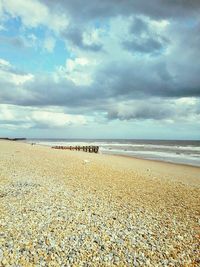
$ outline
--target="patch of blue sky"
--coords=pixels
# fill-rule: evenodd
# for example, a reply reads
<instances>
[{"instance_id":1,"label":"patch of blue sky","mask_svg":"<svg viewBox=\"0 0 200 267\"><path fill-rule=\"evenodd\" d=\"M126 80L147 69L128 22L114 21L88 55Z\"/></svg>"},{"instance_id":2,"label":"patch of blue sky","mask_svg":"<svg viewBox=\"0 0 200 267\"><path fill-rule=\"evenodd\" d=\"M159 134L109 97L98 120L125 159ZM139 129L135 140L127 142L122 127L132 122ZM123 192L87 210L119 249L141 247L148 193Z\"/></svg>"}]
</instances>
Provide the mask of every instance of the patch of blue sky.
<instances>
[{"instance_id":1,"label":"patch of blue sky","mask_svg":"<svg viewBox=\"0 0 200 267\"><path fill-rule=\"evenodd\" d=\"M1 35L8 36L6 37L17 36L19 33L19 31L22 25L20 18L16 17L14 17L14 18L6 20L3 24L4 28L4 29L1 33Z\"/></svg>"},{"instance_id":2,"label":"patch of blue sky","mask_svg":"<svg viewBox=\"0 0 200 267\"><path fill-rule=\"evenodd\" d=\"M91 30L93 28L99 30L101 30L104 36L105 35L109 35L110 29L110 21L107 19L101 20L97 20L96 18L96 20L91 22L90 25Z\"/></svg>"},{"instance_id":3,"label":"patch of blue sky","mask_svg":"<svg viewBox=\"0 0 200 267\"><path fill-rule=\"evenodd\" d=\"M0 44L0 57L8 61L18 69L25 72L40 73L50 72L54 71L57 66L64 65L67 58L71 57L70 53L67 50L65 44L62 40L57 37L55 47L52 52L48 52L43 46L44 39L49 35L53 35L53 33L48 31L45 27L40 26L36 28L26 29L28 28L23 28L20 19L16 18L8 20L5 24L6 30L1 33L1 37L3 41ZM23 42L24 40L24 45L19 46L19 43L13 42L14 38L19 38L19 35ZM31 38L35 36L34 43L31 44Z\"/></svg>"},{"instance_id":4,"label":"patch of blue sky","mask_svg":"<svg viewBox=\"0 0 200 267\"><path fill-rule=\"evenodd\" d=\"M57 41L53 52L51 53L44 49L37 49L37 50L31 47L32 48L22 48L16 47L10 44L4 44L0 45L0 58L1 58L8 61L18 69L25 72L40 73L50 72L54 71L57 66L64 65L66 61L70 56L69 52L66 50L65 45L62 41Z\"/></svg>"},{"instance_id":5,"label":"patch of blue sky","mask_svg":"<svg viewBox=\"0 0 200 267\"><path fill-rule=\"evenodd\" d=\"M48 72L50 72L54 71L57 66L65 65L67 59L70 58L71 58L71 56L68 50L67 50L64 42L60 40L57 40L56 43L55 47L52 53L49 53L47 50L43 50L40 57L41 70Z\"/></svg>"},{"instance_id":6,"label":"patch of blue sky","mask_svg":"<svg viewBox=\"0 0 200 267\"><path fill-rule=\"evenodd\" d=\"M48 30L47 28L41 25L37 26L39 27L26 28L22 28L23 32L21 33L24 34L25 36L32 35L33 35L39 39L43 39L45 36Z\"/></svg>"},{"instance_id":7,"label":"patch of blue sky","mask_svg":"<svg viewBox=\"0 0 200 267\"><path fill-rule=\"evenodd\" d=\"M103 29L107 29L108 31L109 27L109 23L110 24L108 19L100 19L102 20L97 19L93 21L92 24L93 24L95 28L100 29L100 28Z\"/></svg>"}]
</instances>

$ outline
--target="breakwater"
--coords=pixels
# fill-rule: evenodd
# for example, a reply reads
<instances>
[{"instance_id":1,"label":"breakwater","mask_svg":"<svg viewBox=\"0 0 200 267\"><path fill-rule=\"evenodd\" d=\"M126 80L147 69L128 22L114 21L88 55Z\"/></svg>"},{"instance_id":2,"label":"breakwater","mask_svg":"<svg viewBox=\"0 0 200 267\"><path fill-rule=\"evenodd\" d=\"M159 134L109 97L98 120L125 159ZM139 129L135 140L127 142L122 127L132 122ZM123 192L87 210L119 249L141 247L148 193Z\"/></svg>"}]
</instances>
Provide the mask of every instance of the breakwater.
<instances>
[{"instance_id":1,"label":"breakwater","mask_svg":"<svg viewBox=\"0 0 200 267\"><path fill-rule=\"evenodd\" d=\"M54 146L51 148L55 149L70 150L82 151L92 153L98 153L99 149L99 146Z\"/></svg>"}]
</instances>

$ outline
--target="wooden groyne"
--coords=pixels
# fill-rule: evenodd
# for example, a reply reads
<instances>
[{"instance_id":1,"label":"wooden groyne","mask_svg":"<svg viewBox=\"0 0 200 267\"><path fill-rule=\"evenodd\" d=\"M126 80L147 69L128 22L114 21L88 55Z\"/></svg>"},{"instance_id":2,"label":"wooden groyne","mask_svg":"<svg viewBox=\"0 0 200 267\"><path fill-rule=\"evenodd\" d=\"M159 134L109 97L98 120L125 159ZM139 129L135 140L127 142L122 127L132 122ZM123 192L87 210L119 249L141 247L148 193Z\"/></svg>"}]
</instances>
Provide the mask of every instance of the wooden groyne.
<instances>
[{"instance_id":1,"label":"wooden groyne","mask_svg":"<svg viewBox=\"0 0 200 267\"><path fill-rule=\"evenodd\" d=\"M98 153L99 149L99 146L54 146L51 148L55 149L70 150L82 151L92 153Z\"/></svg>"}]
</instances>

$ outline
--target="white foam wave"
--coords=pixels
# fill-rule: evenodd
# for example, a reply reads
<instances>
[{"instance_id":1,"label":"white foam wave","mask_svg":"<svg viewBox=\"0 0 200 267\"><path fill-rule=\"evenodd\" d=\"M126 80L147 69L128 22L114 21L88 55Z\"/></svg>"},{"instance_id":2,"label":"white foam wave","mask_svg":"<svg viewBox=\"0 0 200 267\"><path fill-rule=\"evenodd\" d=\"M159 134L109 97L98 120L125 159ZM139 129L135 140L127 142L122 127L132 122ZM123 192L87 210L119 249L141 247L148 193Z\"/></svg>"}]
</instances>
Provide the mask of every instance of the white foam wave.
<instances>
[{"instance_id":1,"label":"white foam wave","mask_svg":"<svg viewBox=\"0 0 200 267\"><path fill-rule=\"evenodd\" d=\"M59 145L62 146L71 146L75 145L80 146L92 145L96 145L100 147L100 153L107 154L113 154L124 155L143 158L150 159L166 161L178 163L191 164L191 165L200 166L200 146L197 142L196 146L190 143L186 144L160 144L160 142L154 144L150 143L150 144L146 143L142 144L143 143L131 143L108 141L83 141L65 141L59 140L53 141L37 140L36 143L40 145L53 146ZM30 140L29 143L34 142Z\"/></svg>"}]
</instances>

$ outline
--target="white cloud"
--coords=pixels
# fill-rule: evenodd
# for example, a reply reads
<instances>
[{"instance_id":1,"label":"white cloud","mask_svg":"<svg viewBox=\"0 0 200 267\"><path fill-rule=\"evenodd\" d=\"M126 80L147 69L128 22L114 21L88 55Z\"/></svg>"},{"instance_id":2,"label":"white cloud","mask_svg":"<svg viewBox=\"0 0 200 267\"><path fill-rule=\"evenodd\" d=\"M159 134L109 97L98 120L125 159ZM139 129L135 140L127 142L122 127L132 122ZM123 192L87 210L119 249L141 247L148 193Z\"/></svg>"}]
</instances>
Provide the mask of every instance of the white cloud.
<instances>
[{"instance_id":1,"label":"white cloud","mask_svg":"<svg viewBox=\"0 0 200 267\"><path fill-rule=\"evenodd\" d=\"M160 31L161 32L165 30L166 30L166 29L170 24L171 23L167 20L162 20L164 19L160 20L153 20L149 19L147 20L149 24L152 28L152 30Z\"/></svg>"},{"instance_id":2,"label":"white cloud","mask_svg":"<svg viewBox=\"0 0 200 267\"><path fill-rule=\"evenodd\" d=\"M57 75L61 78L65 77L67 79L71 81L76 85L79 86L83 86L90 85L93 81L92 76L93 72L96 62L90 58L84 57L77 57L73 59L68 59L66 62L66 66L60 66L57 70Z\"/></svg>"},{"instance_id":3,"label":"white cloud","mask_svg":"<svg viewBox=\"0 0 200 267\"><path fill-rule=\"evenodd\" d=\"M199 101L197 98L191 97L189 97L185 98L187 97L183 97L181 98L180 98L176 100L176 104L181 106L184 105L184 106L187 105L192 107L193 106L197 105Z\"/></svg>"},{"instance_id":4,"label":"white cloud","mask_svg":"<svg viewBox=\"0 0 200 267\"><path fill-rule=\"evenodd\" d=\"M4 121L3 120L8 121L12 121L16 118L15 117L14 113L10 110L8 105L0 105L0 121Z\"/></svg>"},{"instance_id":5,"label":"white cloud","mask_svg":"<svg viewBox=\"0 0 200 267\"><path fill-rule=\"evenodd\" d=\"M34 1L30 0L29 1L19 0L18 1L12 0L3 0L3 6L6 11L13 17L17 17L17 16L21 17L23 23L27 26L33 27L37 26L43 22L48 20L48 11L47 7L42 4L38 1Z\"/></svg>"},{"instance_id":6,"label":"white cloud","mask_svg":"<svg viewBox=\"0 0 200 267\"><path fill-rule=\"evenodd\" d=\"M31 115L31 118L36 124L48 127L65 127L74 124L82 125L86 123L86 118L85 120L84 116L78 115L71 115L59 112L45 111L44 109L43 111L37 110L38 111L33 111Z\"/></svg>"},{"instance_id":7,"label":"white cloud","mask_svg":"<svg viewBox=\"0 0 200 267\"><path fill-rule=\"evenodd\" d=\"M101 36L104 34L104 30L102 29L98 29L94 28L90 29L91 28L87 29L84 33L83 31L83 42L84 44L89 46L94 45L99 45L101 42Z\"/></svg>"},{"instance_id":8,"label":"white cloud","mask_svg":"<svg viewBox=\"0 0 200 267\"><path fill-rule=\"evenodd\" d=\"M63 31L66 30L67 27L69 23L68 19L65 14L58 14L54 13L56 14L50 14L48 20L48 24L46 26L50 25L50 29L51 28L53 29L55 33L58 33Z\"/></svg>"},{"instance_id":9,"label":"white cloud","mask_svg":"<svg viewBox=\"0 0 200 267\"><path fill-rule=\"evenodd\" d=\"M55 47L56 43L56 41L53 37L49 36L45 38L44 43L44 47L48 52L52 53Z\"/></svg>"},{"instance_id":10,"label":"white cloud","mask_svg":"<svg viewBox=\"0 0 200 267\"><path fill-rule=\"evenodd\" d=\"M15 85L21 85L28 81L32 80L34 77L33 75L29 73L27 74L23 74L15 72L15 71L11 64L7 61L3 59L0 59L0 81L3 82L9 82L14 84Z\"/></svg>"},{"instance_id":11,"label":"white cloud","mask_svg":"<svg viewBox=\"0 0 200 267\"><path fill-rule=\"evenodd\" d=\"M67 27L68 23L68 19L67 19L66 15L62 14L60 15L55 12L52 13L48 8L47 6L36 0L28 0L30 1L24 0L1 0L2 6L2 7L10 16L14 18L16 17L20 17L24 26L29 27L36 27L40 25L43 25L53 30L53 31L57 33L63 30Z\"/></svg>"},{"instance_id":12,"label":"white cloud","mask_svg":"<svg viewBox=\"0 0 200 267\"><path fill-rule=\"evenodd\" d=\"M89 65L89 60L86 58L75 58L74 60L70 59L68 60L66 64L67 70L68 71L70 72L75 70L77 67L78 66L85 66Z\"/></svg>"},{"instance_id":13,"label":"white cloud","mask_svg":"<svg viewBox=\"0 0 200 267\"><path fill-rule=\"evenodd\" d=\"M10 78L10 82L11 82L17 85L21 85L28 81L32 80L35 77L31 74L20 75L18 74L7 74L8 78ZM1 77L1 73L0 75Z\"/></svg>"},{"instance_id":14,"label":"white cloud","mask_svg":"<svg viewBox=\"0 0 200 267\"><path fill-rule=\"evenodd\" d=\"M87 124L89 118L82 115L77 115L67 114L62 110L56 108L44 108L24 107L4 104L0 104L0 119L1 123L0 126L3 127L10 125L16 128L45 128L64 128L68 127L72 125L78 125L78 126Z\"/></svg>"},{"instance_id":15,"label":"white cloud","mask_svg":"<svg viewBox=\"0 0 200 267\"><path fill-rule=\"evenodd\" d=\"M9 69L11 66L10 62L7 61L1 58L0 59L0 70L1 68L5 69Z\"/></svg>"}]
</instances>

